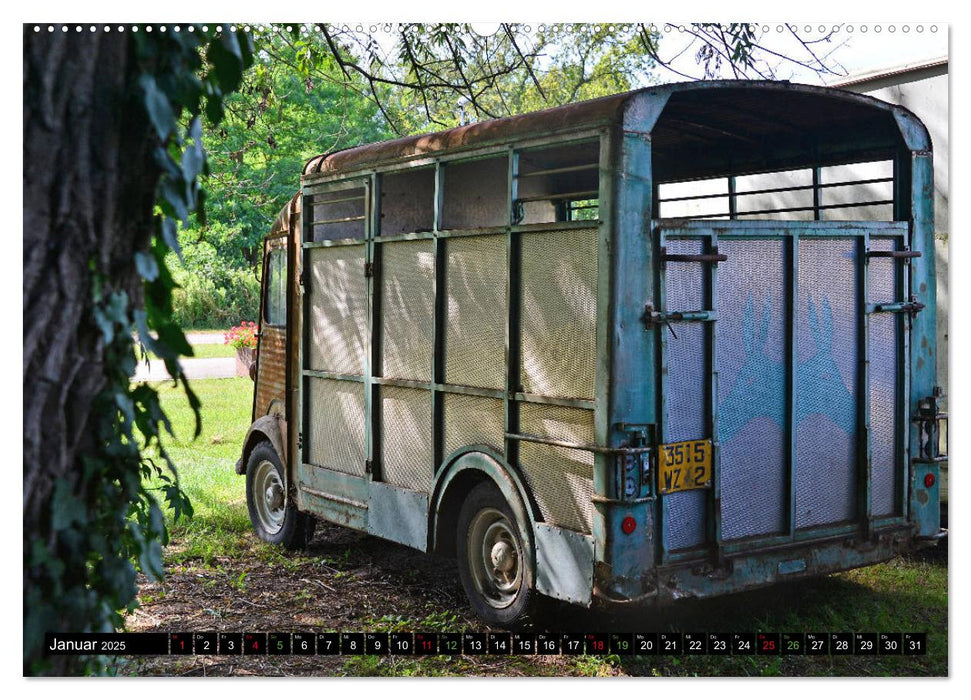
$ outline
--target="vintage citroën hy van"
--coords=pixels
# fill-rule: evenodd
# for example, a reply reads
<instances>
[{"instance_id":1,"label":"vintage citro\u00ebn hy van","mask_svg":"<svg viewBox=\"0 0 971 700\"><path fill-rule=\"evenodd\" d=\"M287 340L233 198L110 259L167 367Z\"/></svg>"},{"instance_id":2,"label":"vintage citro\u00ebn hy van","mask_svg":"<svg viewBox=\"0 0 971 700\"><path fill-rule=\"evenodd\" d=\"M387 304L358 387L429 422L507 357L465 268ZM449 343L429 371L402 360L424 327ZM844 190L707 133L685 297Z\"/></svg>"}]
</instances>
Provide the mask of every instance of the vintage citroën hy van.
<instances>
[{"instance_id":1,"label":"vintage citro\u00ebn hy van","mask_svg":"<svg viewBox=\"0 0 971 700\"><path fill-rule=\"evenodd\" d=\"M476 614L491 624L508 625L523 617L536 593L582 605L709 596L875 563L939 537L936 346L931 144L925 127L906 109L847 92L785 83L735 81L668 85L323 155L306 164L298 194L281 213L266 240L253 421L240 458L252 523L261 539L290 546L306 542L318 517L419 549L455 555L463 584Z\"/></svg>"}]
</instances>

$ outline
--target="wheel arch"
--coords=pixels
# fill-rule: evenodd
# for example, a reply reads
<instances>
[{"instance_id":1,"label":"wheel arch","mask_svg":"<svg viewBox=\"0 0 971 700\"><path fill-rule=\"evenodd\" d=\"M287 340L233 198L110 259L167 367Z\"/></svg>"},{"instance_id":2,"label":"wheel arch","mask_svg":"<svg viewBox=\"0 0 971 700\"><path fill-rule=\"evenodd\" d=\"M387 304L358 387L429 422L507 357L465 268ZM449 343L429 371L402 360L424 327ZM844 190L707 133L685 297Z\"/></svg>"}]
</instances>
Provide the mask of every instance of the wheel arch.
<instances>
[{"instance_id":1,"label":"wheel arch","mask_svg":"<svg viewBox=\"0 0 971 700\"><path fill-rule=\"evenodd\" d=\"M533 530L536 521L526 485L516 471L495 451L485 446L475 445L453 454L446 460L445 465L437 474L433 483L430 514L429 541L429 551L450 556L455 556L455 538L443 535L456 532L461 505L473 488L484 481L491 480L497 487L516 516L521 538L529 545L531 562L530 570L535 572L535 552Z\"/></svg>"},{"instance_id":2,"label":"wheel arch","mask_svg":"<svg viewBox=\"0 0 971 700\"><path fill-rule=\"evenodd\" d=\"M285 474L289 474L286 447L286 421L273 415L265 415L255 421L250 427L244 440L240 459L237 461L235 469L237 474L245 474L248 461L251 453L257 444L263 441L269 441L280 459Z\"/></svg>"}]
</instances>

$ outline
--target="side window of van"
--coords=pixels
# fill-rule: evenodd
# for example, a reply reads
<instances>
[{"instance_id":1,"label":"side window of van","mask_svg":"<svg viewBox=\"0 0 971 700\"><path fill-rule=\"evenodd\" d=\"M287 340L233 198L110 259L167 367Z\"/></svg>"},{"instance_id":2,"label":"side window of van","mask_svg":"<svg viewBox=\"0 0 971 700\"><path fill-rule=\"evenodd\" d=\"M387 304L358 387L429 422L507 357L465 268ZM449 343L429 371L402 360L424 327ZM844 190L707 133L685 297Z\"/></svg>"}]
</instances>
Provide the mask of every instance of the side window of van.
<instances>
[{"instance_id":1,"label":"side window of van","mask_svg":"<svg viewBox=\"0 0 971 700\"><path fill-rule=\"evenodd\" d=\"M267 263L267 271L266 296L264 300L265 320L268 325L275 326L286 326L286 295L287 253L285 248L278 248L270 251Z\"/></svg>"}]
</instances>

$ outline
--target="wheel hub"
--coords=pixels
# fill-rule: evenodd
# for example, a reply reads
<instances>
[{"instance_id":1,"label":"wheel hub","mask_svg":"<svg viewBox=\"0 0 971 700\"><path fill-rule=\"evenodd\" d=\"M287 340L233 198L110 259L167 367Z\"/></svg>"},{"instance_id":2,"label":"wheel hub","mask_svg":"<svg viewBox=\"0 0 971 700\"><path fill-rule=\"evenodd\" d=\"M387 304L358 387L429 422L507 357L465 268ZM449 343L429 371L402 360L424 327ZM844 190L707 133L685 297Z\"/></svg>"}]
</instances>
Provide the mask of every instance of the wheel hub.
<instances>
[{"instance_id":1,"label":"wheel hub","mask_svg":"<svg viewBox=\"0 0 971 700\"><path fill-rule=\"evenodd\" d=\"M507 573L515 567L515 562L513 558L513 549L507 542L502 541L496 543L493 547L490 555L493 566L496 570Z\"/></svg>"},{"instance_id":2,"label":"wheel hub","mask_svg":"<svg viewBox=\"0 0 971 700\"><path fill-rule=\"evenodd\" d=\"M266 502L269 508L274 511L283 508L283 491L278 483L274 482L266 489Z\"/></svg>"},{"instance_id":3,"label":"wheel hub","mask_svg":"<svg viewBox=\"0 0 971 700\"><path fill-rule=\"evenodd\" d=\"M486 603L495 608L503 608L511 605L516 598L522 584L523 571L520 551L514 532L512 524L502 512L493 508L486 508L479 512L470 524L469 541L469 562L474 584L482 594Z\"/></svg>"},{"instance_id":4,"label":"wheel hub","mask_svg":"<svg viewBox=\"0 0 971 700\"><path fill-rule=\"evenodd\" d=\"M261 526L269 535L273 535L280 531L284 523L286 512L286 500L283 482L275 467L270 461L265 460L256 465L253 477L255 483L253 493L254 497L255 515Z\"/></svg>"}]
</instances>

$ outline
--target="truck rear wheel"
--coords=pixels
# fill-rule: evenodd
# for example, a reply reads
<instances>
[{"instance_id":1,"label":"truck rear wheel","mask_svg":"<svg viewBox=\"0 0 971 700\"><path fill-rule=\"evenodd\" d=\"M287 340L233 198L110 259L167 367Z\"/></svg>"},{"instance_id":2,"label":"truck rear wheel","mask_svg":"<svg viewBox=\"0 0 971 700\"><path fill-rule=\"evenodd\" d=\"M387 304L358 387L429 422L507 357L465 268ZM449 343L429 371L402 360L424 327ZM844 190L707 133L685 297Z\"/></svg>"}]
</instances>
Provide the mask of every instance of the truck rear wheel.
<instances>
[{"instance_id":1,"label":"truck rear wheel","mask_svg":"<svg viewBox=\"0 0 971 700\"><path fill-rule=\"evenodd\" d=\"M259 538L267 543L280 544L289 549L297 549L307 545L314 534L315 524L313 517L299 512L293 500L288 496L285 473L280 459L270 442L263 441L254 447L247 462L246 477L246 495L250 520Z\"/></svg>"},{"instance_id":2,"label":"truck rear wheel","mask_svg":"<svg viewBox=\"0 0 971 700\"><path fill-rule=\"evenodd\" d=\"M476 614L487 623L507 627L520 623L529 613L535 597L531 587L533 581L530 545L522 540L516 517L499 490L490 480L473 487L459 512L456 548L460 577L467 596Z\"/></svg>"}]
</instances>

